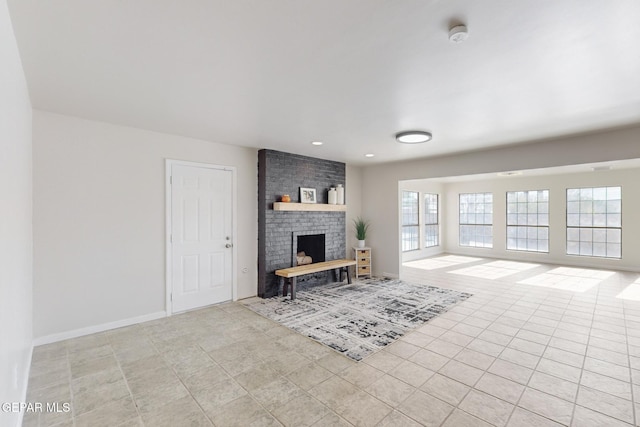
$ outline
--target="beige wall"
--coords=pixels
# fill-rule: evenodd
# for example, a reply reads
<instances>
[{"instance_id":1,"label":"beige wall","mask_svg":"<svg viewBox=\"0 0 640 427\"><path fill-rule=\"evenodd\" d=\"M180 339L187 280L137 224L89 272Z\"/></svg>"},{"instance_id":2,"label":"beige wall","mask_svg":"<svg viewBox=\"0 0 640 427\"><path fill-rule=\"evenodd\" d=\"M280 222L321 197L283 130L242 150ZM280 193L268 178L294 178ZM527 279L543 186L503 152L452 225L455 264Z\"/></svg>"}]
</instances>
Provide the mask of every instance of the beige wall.
<instances>
[{"instance_id":1,"label":"beige wall","mask_svg":"<svg viewBox=\"0 0 640 427\"><path fill-rule=\"evenodd\" d=\"M375 274L399 274L398 201L398 182L402 180L455 176L513 170L530 169L613 160L640 158L640 127L631 128L586 135L564 138L464 154L364 167L362 174L362 214L371 219L374 230L370 244L377 255L373 269ZM432 143L439 143L437 137Z\"/></svg>"},{"instance_id":2,"label":"beige wall","mask_svg":"<svg viewBox=\"0 0 640 427\"><path fill-rule=\"evenodd\" d=\"M347 239L346 244L346 252L345 256L350 259L354 257L353 251L353 247L357 246L357 241L355 237L355 231L353 225L354 220L361 215L362 203L361 191L362 183L362 170L360 167L346 165L346 179L347 185L345 189L345 203L347 204L346 223L346 235Z\"/></svg>"},{"instance_id":3,"label":"beige wall","mask_svg":"<svg viewBox=\"0 0 640 427\"><path fill-rule=\"evenodd\" d=\"M7 7L6 1L2 0L0 4L0 288L0 403L25 401L32 346L32 176L32 114L28 91ZM16 426L20 424L21 413L0 411L0 426Z\"/></svg>"},{"instance_id":4,"label":"beige wall","mask_svg":"<svg viewBox=\"0 0 640 427\"><path fill-rule=\"evenodd\" d=\"M165 308L165 158L237 167L238 236L235 242L238 255L236 270L238 281L238 299L256 295L257 264L257 150L237 147L86 120L39 111L34 111L34 333L36 338L61 337L78 330L88 332L105 325L163 315Z\"/></svg>"}]
</instances>

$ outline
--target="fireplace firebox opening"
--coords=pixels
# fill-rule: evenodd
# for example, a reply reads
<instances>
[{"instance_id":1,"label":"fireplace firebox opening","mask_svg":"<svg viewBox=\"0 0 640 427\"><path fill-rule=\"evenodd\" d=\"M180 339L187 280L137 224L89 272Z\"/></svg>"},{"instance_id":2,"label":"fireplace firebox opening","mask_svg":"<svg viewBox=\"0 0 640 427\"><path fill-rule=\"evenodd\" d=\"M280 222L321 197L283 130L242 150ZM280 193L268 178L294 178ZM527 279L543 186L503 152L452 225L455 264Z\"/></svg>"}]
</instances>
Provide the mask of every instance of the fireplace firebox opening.
<instances>
[{"instance_id":1,"label":"fireplace firebox opening","mask_svg":"<svg viewBox=\"0 0 640 427\"><path fill-rule=\"evenodd\" d=\"M297 247L295 257L296 261L296 265L301 265L321 262L325 262L325 234L316 234L312 235L297 235Z\"/></svg>"}]
</instances>

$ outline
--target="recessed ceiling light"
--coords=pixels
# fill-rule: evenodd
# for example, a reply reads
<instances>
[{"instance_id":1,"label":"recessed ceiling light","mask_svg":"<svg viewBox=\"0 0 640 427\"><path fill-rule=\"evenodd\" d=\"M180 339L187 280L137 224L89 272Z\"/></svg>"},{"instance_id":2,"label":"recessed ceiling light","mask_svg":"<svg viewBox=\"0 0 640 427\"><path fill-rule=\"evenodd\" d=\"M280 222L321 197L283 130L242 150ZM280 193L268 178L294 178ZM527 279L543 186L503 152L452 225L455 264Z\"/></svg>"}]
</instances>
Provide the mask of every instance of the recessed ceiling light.
<instances>
[{"instance_id":1,"label":"recessed ceiling light","mask_svg":"<svg viewBox=\"0 0 640 427\"><path fill-rule=\"evenodd\" d=\"M323 142L319 141L314 141L310 143L315 146L319 146L323 145Z\"/></svg>"},{"instance_id":2,"label":"recessed ceiling light","mask_svg":"<svg viewBox=\"0 0 640 427\"><path fill-rule=\"evenodd\" d=\"M420 131L404 131L406 132L401 132L395 135L397 141L403 143L408 144L412 144L423 143L428 141L432 139L432 135L430 132Z\"/></svg>"},{"instance_id":3,"label":"recessed ceiling light","mask_svg":"<svg viewBox=\"0 0 640 427\"><path fill-rule=\"evenodd\" d=\"M375 156L375 154L369 153L368 153L364 155L366 156L364 157L371 158Z\"/></svg>"}]
</instances>

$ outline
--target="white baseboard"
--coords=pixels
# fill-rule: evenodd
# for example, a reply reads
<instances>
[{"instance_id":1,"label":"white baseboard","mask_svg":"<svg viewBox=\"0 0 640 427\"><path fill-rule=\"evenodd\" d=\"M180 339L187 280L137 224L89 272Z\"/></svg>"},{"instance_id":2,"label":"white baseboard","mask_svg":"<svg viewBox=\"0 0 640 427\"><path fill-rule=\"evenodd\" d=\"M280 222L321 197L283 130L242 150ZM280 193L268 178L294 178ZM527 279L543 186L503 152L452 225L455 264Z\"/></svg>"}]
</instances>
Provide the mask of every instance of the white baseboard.
<instances>
[{"instance_id":1,"label":"white baseboard","mask_svg":"<svg viewBox=\"0 0 640 427\"><path fill-rule=\"evenodd\" d=\"M394 279L399 279L399 275L397 274L393 274L385 272L383 272L382 275L384 277L388 277Z\"/></svg>"},{"instance_id":2,"label":"white baseboard","mask_svg":"<svg viewBox=\"0 0 640 427\"><path fill-rule=\"evenodd\" d=\"M33 344L35 346L52 343L82 336L114 329L157 319L162 318L167 316L166 311L160 311L158 312L152 313L132 318L125 319L68 331L35 338Z\"/></svg>"},{"instance_id":3,"label":"white baseboard","mask_svg":"<svg viewBox=\"0 0 640 427\"><path fill-rule=\"evenodd\" d=\"M32 364L33 351L34 345L31 345L26 365L23 374L23 384L24 384L22 393L22 397L21 402L27 402L27 396L29 381L31 364ZM22 426L24 417L25 411L20 411L18 417L16 427Z\"/></svg>"}]
</instances>

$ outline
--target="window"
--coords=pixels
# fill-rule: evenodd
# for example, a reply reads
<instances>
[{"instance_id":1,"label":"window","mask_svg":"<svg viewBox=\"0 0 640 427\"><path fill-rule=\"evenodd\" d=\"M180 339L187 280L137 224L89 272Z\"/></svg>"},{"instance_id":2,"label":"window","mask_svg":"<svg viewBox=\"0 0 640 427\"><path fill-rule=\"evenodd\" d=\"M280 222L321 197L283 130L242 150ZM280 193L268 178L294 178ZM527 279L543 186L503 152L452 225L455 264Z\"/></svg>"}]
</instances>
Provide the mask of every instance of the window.
<instances>
[{"instance_id":1,"label":"window","mask_svg":"<svg viewBox=\"0 0 640 427\"><path fill-rule=\"evenodd\" d=\"M402 251L409 251L419 249L419 192L403 191L402 196Z\"/></svg>"},{"instance_id":2,"label":"window","mask_svg":"<svg viewBox=\"0 0 640 427\"><path fill-rule=\"evenodd\" d=\"M572 255L613 258L621 258L621 187L601 187L597 188L579 188L567 189L567 254Z\"/></svg>"},{"instance_id":3,"label":"window","mask_svg":"<svg viewBox=\"0 0 640 427\"><path fill-rule=\"evenodd\" d=\"M472 193L468 194L459 194L459 244L462 246L481 247L492 248L492 226L493 198L492 193Z\"/></svg>"},{"instance_id":4,"label":"window","mask_svg":"<svg viewBox=\"0 0 640 427\"><path fill-rule=\"evenodd\" d=\"M527 191L507 192L507 249L511 250L541 252L549 252L549 190L544 190L534 191Z\"/></svg>"},{"instance_id":5,"label":"window","mask_svg":"<svg viewBox=\"0 0 640 427\"><path fill-rule=\"evenodd\" d=\"M424 197L425 201L424 218L425 229L424 230L424 247L433 247L439 245L438 207L438 194L425 194Z\"/></svg>"}]
</instances>

